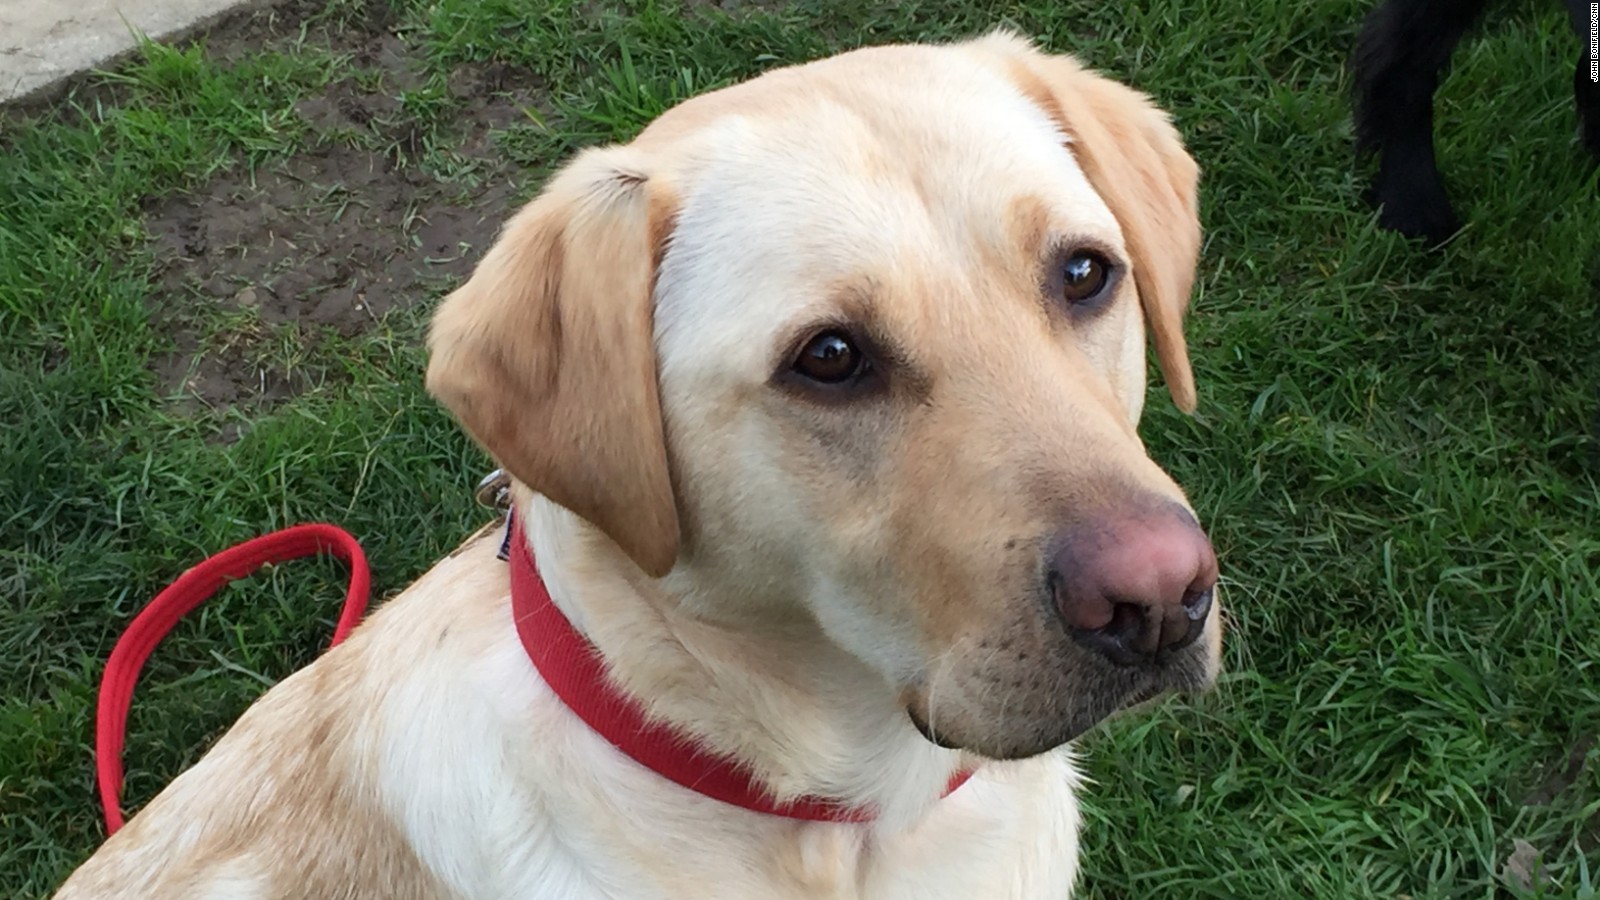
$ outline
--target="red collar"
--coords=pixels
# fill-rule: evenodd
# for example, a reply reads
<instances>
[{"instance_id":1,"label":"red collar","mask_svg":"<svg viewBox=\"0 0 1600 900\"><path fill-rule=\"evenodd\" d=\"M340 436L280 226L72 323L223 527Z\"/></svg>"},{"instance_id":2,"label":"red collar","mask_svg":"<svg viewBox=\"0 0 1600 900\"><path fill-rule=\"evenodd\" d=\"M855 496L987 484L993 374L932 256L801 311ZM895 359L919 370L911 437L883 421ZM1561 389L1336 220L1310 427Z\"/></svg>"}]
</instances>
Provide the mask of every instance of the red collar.
<instances>
[{"instance_id":1,"label":"red collar","mask_svg":"<svg viewBox=\"0 0 1600 900\"><path fill-rule=\"evenodd\" d=\"M590 727L626 755L665 778L708 797L749 810L803 820L864 823L875 819L875 809L849 806L825 798L805 797L786 803L777 803L746 767L734 759L714 753L672 726L648 722L639 703L612 684L594 647L573 626L554 603L538 571L519 521L511 514L507 533L513 617L522 646L547 685ZM946 796L966 782L972 772L958 772L946 787Z\"/></svg>"}]
</instances>

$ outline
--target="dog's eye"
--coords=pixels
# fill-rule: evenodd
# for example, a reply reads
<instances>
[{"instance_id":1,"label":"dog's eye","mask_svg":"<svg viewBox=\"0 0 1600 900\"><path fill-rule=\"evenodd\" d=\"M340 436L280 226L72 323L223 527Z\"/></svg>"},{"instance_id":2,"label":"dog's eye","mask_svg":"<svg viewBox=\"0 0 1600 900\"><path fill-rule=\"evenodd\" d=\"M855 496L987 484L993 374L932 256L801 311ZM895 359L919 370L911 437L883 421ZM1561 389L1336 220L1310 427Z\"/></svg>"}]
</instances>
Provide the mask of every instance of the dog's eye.
<instances>
[{"instance_id":1,"label":"dog's eye","mask_svg":"<svg viewBox=\"0 0 1600 900\"><path fill-rule=\"evenodd\" d=\"M814 337L804 345L793 365L794 371L808 379L823 384L840 384L860 376L865 364L864 356L848 336L839 331L826 331Z\"/></svg>"},{"instance_id":2,"label":"dog's eye","mask_svg":"<svg viewBox=\"0 0 1600 900\"><path fill-rule=\"evenodd\" d=\"M1065 262L1063 268L1062 297L1069 304L1083 303L1096 299L1105 289L1110 280L1112 265L1097 253L1086 251L1075 251Z\"/></svg>"}]
</instances>

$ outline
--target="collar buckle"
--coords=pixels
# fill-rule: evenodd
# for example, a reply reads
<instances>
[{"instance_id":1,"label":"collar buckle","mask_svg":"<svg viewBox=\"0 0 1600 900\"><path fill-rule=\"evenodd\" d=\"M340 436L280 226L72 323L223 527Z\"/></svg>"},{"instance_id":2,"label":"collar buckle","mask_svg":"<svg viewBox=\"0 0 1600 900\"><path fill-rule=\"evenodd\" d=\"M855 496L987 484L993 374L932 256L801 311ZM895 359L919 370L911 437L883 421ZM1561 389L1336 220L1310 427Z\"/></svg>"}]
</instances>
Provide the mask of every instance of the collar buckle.
<instances>
[{"instance_id":1,"label":"collar buckle","mask_svg":"<svg viewBox=\"0 0 1600 900\"><path fill-rule=\"evenodd\" d=\"M504 469L497 468L481 479L474 491L474 499L482 506L503 512L510 508L510 478Z\"/></svg>"}]
</instances>

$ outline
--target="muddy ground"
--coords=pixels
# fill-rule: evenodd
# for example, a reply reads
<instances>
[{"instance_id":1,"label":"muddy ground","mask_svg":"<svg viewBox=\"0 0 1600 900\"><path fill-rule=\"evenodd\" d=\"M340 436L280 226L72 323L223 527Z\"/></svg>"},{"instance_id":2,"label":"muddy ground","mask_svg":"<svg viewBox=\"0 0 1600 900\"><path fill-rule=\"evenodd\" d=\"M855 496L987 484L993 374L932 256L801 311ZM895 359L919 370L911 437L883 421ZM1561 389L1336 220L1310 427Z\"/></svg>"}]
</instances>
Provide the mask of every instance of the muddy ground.
<instances>
[{"instance_id":1,"label":"muddy ground","mask_svg":"<svg viewBox=\"0 0 1600 900\"><path fill-rule=\"evenodd\" d=\"M466 276L513 208L517 184L496 158L492 135L540 103L534 76L505 66L463 66L449 77L450 110L436 133L450 134L453 152L477 169L472 178L445 183L424 170L425 137L401 108L400 94L423 84L420 57L380 17L334 33L313 34L337 53L348 54L365 77L330 83L321 95L302 100L295 109L317 137L295 156L253 170L243 161L192 191L152 201L145 212L155 260L151 324L172 337L176 349L152 361L160 393L178 409L260 408L281 401L337 373L275 360L269 342L299 341L310 356L330 330L349 337L371 328L393 310L432 299ZM205 35L208 54L224 60L237 58L278 38L260 14ZM243 323L218 329L218 321Z\"/></svg>"}]
</instances>

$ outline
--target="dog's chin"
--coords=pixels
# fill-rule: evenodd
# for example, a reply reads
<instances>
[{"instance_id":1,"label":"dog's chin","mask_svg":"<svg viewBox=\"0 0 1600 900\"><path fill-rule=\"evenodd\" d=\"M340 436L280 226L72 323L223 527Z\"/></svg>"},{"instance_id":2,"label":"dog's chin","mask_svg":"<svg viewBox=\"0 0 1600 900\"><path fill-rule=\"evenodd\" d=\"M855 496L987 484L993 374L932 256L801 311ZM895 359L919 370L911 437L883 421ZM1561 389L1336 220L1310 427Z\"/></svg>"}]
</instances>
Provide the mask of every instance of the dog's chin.
<instances>
[{"instance_id":1,"label":"dog's chin","mask_svg":"<svg viewBox=\"0 0 1600 900\"><path fill-rule=\"evenodd\" d=\"M943 749L956 750L965 750L966 748L949 736L935 732L924 718L920 715L915 706L911 706L906 709L909 718L916 729L927 741Z\"/></svg>"},{"instance_id":2,"label":"dog's chin","mask_svg":"<svg viewBox=\"0 0 1600 900\"><path fill-rule=\"evenodd\" d=\"M935 730L915 708L908 708L907 713L913 725L928 742L945 749L963 751L992 761L1007 761L1027 759L1052 751L1082 736L1107 717L1077 716L1070 718L1064 727L1060 724L1052 723L1051 727L1024 727L1022 733L1004 737L994 734L972 735L958 734L955 729Z\"/></svg>"},{"instance_id":3,"label":"dog's chin","mask_svg":"<svg viewBox=\"0 0 1600 900\"><path fill-rule=\"evenodd\" d=\"M1047 753L1082 737L1104 721L1129 710L1147 705L1173 693L1194 694L1208 690L1214 681L1199 663L1174 667L1159 673L1128 673L1111 678L1070 705L1030 719L1019 715L1013 705L1008 721L991 722L986 728L979 717L962 717L933 726L918 703L907 704L906 711L914 727L926 740L941 748L964 751L991 760L1001 761L1025 759Z\"/></svg>"}]
</instances>

